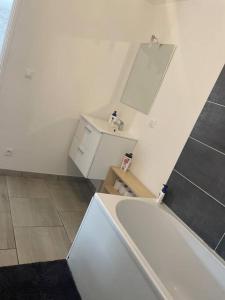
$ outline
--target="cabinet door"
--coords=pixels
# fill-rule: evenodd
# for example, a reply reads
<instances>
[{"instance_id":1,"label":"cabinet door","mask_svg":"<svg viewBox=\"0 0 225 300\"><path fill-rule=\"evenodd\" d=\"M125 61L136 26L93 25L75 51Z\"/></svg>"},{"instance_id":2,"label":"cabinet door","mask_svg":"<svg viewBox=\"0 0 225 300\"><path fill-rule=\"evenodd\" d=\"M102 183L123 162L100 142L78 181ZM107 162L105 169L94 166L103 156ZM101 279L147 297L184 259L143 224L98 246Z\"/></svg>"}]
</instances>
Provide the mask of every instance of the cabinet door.
<instances>
[{"instance_id":1,"label":"cabinet door","mask_svg":"<svg viewBox=\"0 0 225 300\"><path fill-rule=\"evenodd\" d=\"M70 156L76 165L84 176L87 177L99 143L102 134L95 129L83 119L80 119L78 127L71 147L70 152Z\"/></svg>"},{"instance_id":2,"label":"cabinet door","mask_svg":"<svg viewBox=\"0 0 225 300\"><path fill-rule=\"evenodd\" d=\"M133 150L135 146L137 141L135 140L127 139L122 137L105 134L102 134L102 136L101 141L99 145L98 150L94 158L90 171L88 175L88 178L93 179L98 179L103 180L105 177L107 173L110 166L115 165L119 166L121 163L122 157L125 153L129 152L127 153L133 152Z\"/></svg>"}]
</instances>

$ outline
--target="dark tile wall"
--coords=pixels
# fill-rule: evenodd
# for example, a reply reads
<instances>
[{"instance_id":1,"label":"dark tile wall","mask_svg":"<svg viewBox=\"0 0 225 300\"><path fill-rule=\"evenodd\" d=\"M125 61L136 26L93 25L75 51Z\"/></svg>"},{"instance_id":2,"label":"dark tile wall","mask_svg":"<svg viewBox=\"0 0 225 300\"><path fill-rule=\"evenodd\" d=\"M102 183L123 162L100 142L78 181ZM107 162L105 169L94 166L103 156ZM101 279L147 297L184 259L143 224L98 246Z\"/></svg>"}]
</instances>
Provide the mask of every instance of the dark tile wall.
<instances>
[{"instance_id":1,"label":"dark tile wall","mask_svg":"<svg viewBox=\"0 0 225 300\"><path fill-rule=\"evenodd\" d=\"M214 250L225 260L225 65L222 71L189 137L168 181L169 191L167 196L164 202L194 231Z\"/></svg>"}]
</instances>

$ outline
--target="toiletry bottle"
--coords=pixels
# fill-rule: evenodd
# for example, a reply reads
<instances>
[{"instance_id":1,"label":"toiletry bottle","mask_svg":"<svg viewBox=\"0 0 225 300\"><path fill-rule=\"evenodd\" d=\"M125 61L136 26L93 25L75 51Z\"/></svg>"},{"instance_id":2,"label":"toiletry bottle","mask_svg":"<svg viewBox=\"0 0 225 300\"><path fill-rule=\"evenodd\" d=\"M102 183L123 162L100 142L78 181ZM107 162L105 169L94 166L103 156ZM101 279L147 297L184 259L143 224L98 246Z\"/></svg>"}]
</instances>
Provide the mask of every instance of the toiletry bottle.
<instances>
[{"instance_id":1,"label":"toiletry bottle","mask_svg":"<svg viewBox=\"0 0 225 300\"><path fill-rule=\"evenodd\" d=\"M114 121L117 117L117 111L114 111L110 116L108 122L111 124L113 124Z\"/></svg>"},{"instance_id":2,"label":"toiletry bottle","mask_svg":"<svg viewBox=\"0 0 225 300\"><path fill-rule=\"evenodd\" d=\"M157 203L160 204L162 203L163 199L166 194L168 190L168 186L164 184L163 185L162 189L157 200Z\"/></svg>"},{"instance_id":3,"label":"toiletry bottle","mask_svg":"<svg viewBox=\"0 0 225 300\"><path fill-rule=\"evenodd\" d=\"M125 184L122 184L119 189L119 193L120 195L124 195L124 193L125 193L127 189Z\"/></svg>"},{"instance_id":4,"label":"toiletry bottle","mask_svg":"<svg viewBox=\"0 0 225 300\"><path fill-rule=\"evenodd\" d=\"M117 191L121 190L120 189L123 184L121 180L120 179L116 179L114 186L115 190Z\"/></svg>"},{"instance_id":5,"label":"toiletry bottle","mask_svg":"<svg viewBox=\"0 0 225 300\"><path fill-rule=\"evenodd\" d=\"M134 197L134 195L132 191L128 188L126 192L125 191L124 196L133 197Z\"/></svg>"},{"instance_id":6,"label":"toiletry bottle","mask_svg":"<svg viewBox=\"0 0 225 300\"><path fill-rule=\"evenodd\" d=\"M121 168L124 172L126 172L130 166L132 161L133 155L132 153L126 153L123 157L122 161Z\"/></svg>"}]
</instances>

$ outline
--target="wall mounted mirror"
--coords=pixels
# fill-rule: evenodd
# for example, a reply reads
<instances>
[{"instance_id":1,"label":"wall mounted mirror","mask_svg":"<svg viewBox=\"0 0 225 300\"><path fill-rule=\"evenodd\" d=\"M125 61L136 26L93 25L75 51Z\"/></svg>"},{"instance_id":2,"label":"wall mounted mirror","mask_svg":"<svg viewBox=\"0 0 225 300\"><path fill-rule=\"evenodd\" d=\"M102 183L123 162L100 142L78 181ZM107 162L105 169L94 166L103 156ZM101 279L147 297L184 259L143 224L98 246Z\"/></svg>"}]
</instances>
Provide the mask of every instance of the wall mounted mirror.
<instances>
[{"instance_id":1,"label":"wall mounted mirror","mask_svg":"<svg viewBox=\"0 0 225 300\"><path fill-rule=\"evenodd\" d=\"M175 50L175 45L169 44L149 43L151 44L141 44L136 56L123 93L121 100L121 102L143 113L148 114L150 110L152 104L159 90Z\"/></svg>"}]
</instances>

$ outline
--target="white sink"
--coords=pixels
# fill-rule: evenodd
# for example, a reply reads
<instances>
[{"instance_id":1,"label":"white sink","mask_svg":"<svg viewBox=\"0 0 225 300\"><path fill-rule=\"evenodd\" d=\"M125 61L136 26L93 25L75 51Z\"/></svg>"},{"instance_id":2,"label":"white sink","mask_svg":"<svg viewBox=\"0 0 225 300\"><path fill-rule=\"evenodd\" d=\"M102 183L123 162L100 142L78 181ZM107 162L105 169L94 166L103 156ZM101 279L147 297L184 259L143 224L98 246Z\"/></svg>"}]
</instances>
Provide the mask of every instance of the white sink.
<instances>
[{"instance_id":1,"label":"white sink","mask_svg":"<svg viewBox=\"0 0 225 300\"><path fill-rule=\"evenodd\" d=\"M128 132L126 131L121 131L117 130L115 131L113 127L105 120L98 118L93 117L88 115L82 114L81 117L83 118L100 132L123 137L135 140L138 140Z\"/></svg>"}]
</instances>

